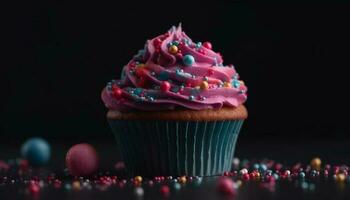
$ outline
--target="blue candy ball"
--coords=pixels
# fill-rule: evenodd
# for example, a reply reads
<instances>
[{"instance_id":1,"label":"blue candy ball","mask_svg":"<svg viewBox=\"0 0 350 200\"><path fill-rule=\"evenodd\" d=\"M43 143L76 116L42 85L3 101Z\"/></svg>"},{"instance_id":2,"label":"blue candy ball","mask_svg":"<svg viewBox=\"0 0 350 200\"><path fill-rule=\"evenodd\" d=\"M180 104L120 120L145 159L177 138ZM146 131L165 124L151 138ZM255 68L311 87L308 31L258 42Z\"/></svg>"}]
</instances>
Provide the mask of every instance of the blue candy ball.
<instances>
[{"instance_id":1,"label":"blue candy ball","mask_svg":"<svg viewBox=\"0 0 350 200\"><path fill-rule=\"evenodd\" d=\"M259 169L260 171L265 172L267 170L267 166L264 164L260 164Z\"/></svg>"},{"instance_id":2,"label":"blue candy ball","mask_svg":"<svg viewBox=\"0 0 350 200\"><path fill-rule=\"evenodd\" d=\"M21 153L23 158L27 159L30 165L35 166L40 166L44 165L49 161L51 153L50 147L49 143L45 140L41 138L31 138L24 143L21 148Z\"/></svg>"},{"instance_id":3,"label":"blue candy ball","mask_svg":"<svg viewBox=\"0 0 350 200\"><path fill-rule=\"evenodd\" d=\"M183 59L183 63L187 66L192 66L194 64L195 60L193 56L188 54L184 56Z\"/></svg>"},{"instance_id":4,"label":"blue candy ball","mask_svg":"<svg viewBox=\"0 0 350 200\"><path fill-rule=\"evenodd\" d=\"M158 79L162 81L165 81L169 79L169 73L165 71L163 71L159 73Z\"/></svg>"}]
</instances>

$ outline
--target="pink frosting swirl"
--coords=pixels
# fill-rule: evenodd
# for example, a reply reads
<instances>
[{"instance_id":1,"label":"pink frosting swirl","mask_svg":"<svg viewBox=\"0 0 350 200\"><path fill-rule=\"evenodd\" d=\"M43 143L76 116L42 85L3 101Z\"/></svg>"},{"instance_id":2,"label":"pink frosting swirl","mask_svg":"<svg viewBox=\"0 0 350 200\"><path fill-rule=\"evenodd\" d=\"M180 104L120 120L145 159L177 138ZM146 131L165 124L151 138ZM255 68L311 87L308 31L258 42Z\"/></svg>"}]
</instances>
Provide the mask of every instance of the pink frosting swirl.
<instances>
[{"instance_id":1,"label":"pink frosting swirl","mask_svg":"<svg viewBox=\"0 0 350 200\"><path fill-rule=\"evenodd\" d=\"M247 97L247 88L243 82L239 80L239 77L232 64L224 67L221 55L211 50L211 44L207 42L203 43L195 43L181 30L181 26L177 27L173 27L166 33L147 41L144 49L140 50L126 66L122 69L122 75L120 79L109 82L102 92L102 98L107 108L124 112L134 110L150 111L163 110L170 110L182 108L195 110L210 109L218 109L224 106L236 107L246 101Z\"/></svg>"}]
</instances>

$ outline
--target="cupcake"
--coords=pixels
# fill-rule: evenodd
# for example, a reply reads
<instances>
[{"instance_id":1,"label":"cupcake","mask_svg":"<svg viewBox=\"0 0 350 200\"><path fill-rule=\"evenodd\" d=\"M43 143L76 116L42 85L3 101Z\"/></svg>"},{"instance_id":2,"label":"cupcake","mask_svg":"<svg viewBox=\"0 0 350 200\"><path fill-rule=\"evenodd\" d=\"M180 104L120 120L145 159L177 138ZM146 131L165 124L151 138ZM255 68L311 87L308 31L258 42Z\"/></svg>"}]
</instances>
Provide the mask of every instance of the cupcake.
<instances>
[{"instance_id":1,"label":"cupcake","mask_svg":"<svg viewBox=\"0 0 350 200\"><path fill-rule=\"evenodd\" d=\"M166 33L147 41L143 49L136 54L127 65L123 67L120 79L110 81L102 92L102 99L108 109L107 118L120 148L128 171L133 175L154 176L166 175L177 176L183 175L194 176L203 176L218 175L231 169L237 138L243 122L247 117L247 111L243 104L247 98L247 88L232 65L224 65L221 54L213 52L211 42L194 42L184 33L180 27L173 27Z\"/></svg>"}]
</instances>

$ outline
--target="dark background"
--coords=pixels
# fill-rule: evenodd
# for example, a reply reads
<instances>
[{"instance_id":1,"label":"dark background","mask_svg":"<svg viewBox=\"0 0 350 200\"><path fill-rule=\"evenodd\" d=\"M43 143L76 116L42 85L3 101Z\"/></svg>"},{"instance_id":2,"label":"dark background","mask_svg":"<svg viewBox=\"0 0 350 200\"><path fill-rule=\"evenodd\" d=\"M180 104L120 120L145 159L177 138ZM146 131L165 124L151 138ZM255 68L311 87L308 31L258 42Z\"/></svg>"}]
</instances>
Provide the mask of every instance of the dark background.
<instances>
[{"instance_id":1,"label":"dark background","mask_svg":"<svg viewBox=\"0 0 350 200\"><path fill-rule=\"evenodd\" d=\"M15 140L22 141L30 136L42 136L53 140L57 138L79 141L97 138L104 140L112 140L112 136L105 118L106 110L100 98L100 92L108 81L118 77L121 69L143 45L145 41L165 32L172 26L182 22L184 30L194 41L211 41L215 50L223 54L225 63L234 65L249 88L247 105L249 112L249 118L242 129L241 140L252 140L262 138L273 138L287 141L291 139L339 139L349 138L348 107L349 77L347 72L349 67L349 35L350 4L341 3L284 5L257 5L234 3L191 4L154 6L135 5L69 4L48 1L37 5L28 4L15 5L2 17L1 34L1 67L0 141Z\"/></svg>"}]
</instances>

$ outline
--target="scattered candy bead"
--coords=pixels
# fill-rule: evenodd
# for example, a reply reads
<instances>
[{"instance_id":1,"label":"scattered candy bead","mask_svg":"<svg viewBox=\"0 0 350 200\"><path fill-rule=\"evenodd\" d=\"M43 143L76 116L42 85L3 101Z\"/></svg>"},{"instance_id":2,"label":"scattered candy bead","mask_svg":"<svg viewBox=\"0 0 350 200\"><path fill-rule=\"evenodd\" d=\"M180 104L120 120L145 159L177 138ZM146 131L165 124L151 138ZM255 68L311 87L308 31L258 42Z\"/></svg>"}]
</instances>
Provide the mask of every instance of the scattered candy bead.
<instances>
[{"instance_id":1,"label":"scattered candy bead","mask_svg":"<svg viewBox=\"0 0 350 200\"><path fill-rule=\"evenodd\" d=\"M259 169L260 171L265 172L267 170L267 166L264 164L260 164Z\"/></svg>"},{"instance_id":2,"label":"scattered candy bead","mask_svg":"<svg viewBox=\"0 0 350 200\"><path fill-rule=\"evenodd\" d=\"M194 64L195 60L193 56L188 54L184 56L183 59L183 63L187 66L192 66Z\"/></svg>"},{"instance_id":3,"label":"scattered candy bead","mask_svg":"<svg viewBox=\"0 0 350 200\"><path fill-rule=\"evenodd\" d=\"M80 190L81 186L80 182L78 181L74 181L72 184L72 189L75 190Z\"/></svg>"},{"instance_id":4,"label":"scattered candy bead","mask_svg":"<svg viewBox=\"0 0 350 200\"><path fill-rule=\"evenodd\" d=\"M205 90L207 90L209 87L209 85L207 81L203 81L200 85L200 89Z\"/></svg>"},{"instance_id":5,"label":"scattered candy bead","mask_svg":"<svg viewBox=\"0 0 350 200\"><path fill-rule=\"evenodd\" d=\"M47 164L50 158L51 153L51 149L49 143L45 140L41 138L31 138L24 143L21 148L21 153L23 157L23 158L27 159L30 165L35 166L41 166Z\"/></svg>"},{"instance_id":6,"label":"scattered candy bead","mask_svg":"<svg viewBox=\"0 0 350 200\"><path fill-rule=\"evenodd\" d=\"M217 188L219 192L225 195L233 195L234 193L234 185L233 181L229 178L228 178L223 177L218 180Z\"/></svg>"},{"instance_id":7,"label":"scattered candy bead","mask_svg":"<svg viewBox=\"0 0 350 200\"><path fill-rule=\"evenodd\" d=\"M346 180L346 176L342 173L338 174L336 176L336 181L340 182L344 182Z\"/></svg>"},{"instance_id":8,"label":"scattered candy bead","mask_svg":"<svg viewBox=\"0 0 350 200\"><path fill-rule=\"evenodd\" d=\"M175 190L180 190L181 188L181 184L177 182L174 182L173 186ZM176 179L175 178L175 180L176 180Z\"/></svg>"},{"instance_id":9,"label":"scattered candy bead","mask_svg":"<svg viewBox=\"0 0 350 200\"><path fill-rule=\"evenodd\" d=\"M39 193L40 191L40 186L36 183L30 183L28 188L30 193L33 195L35 195Z\"/></svg>"},{"instance_id":10,"label":"scattered candy bead","mask_svg":"<svg viewBox=\"0 0 350 200\"><path fill-rule=\"evenodd\" d=\"M248 173L246 173L242 175L242 179L246 181L248 181L250 178L250 174Z\"/></svg>"},{"instance_id":11,"label":"scattered candy bead","mask_svg":"<svg viewBox=\"0 0 350 200\"><path fill-rule=\"evenodd\" d=\"M155 183L151 180L150 181L149 179L148 184L151 188L154 184Z\"/></svg>"},{"instance_id":12,"label":"scattered candy bead","mask_svg":"<svg viewBox=\"0 0 350 200\"><path fill-rule=\"evenodd\" d=\"M139 197L142 197L144 195L144 191L142 187L136 187L134 190L135 195Z\"/></svg>"},{"instance_id":13,"label":"scattered candy bead","mask_svg":"<svg viewBox=\"0 0 350 200\"><path fill-rule=\"evenodd\" d=\"M71 190L72 189L72 185L68 183L67 182L64 186L65 189L67 190Z\"/></svg>"},{"instance_id":14,"label":"scattered candy bead","mask_svg":"<svg viewBox=\"0 0 350 200\"><path fill-rule=\"evenodd\" d=\"M163 197L169 197L170 195L170 190L169 186L165 185L163 185L162 187L161 185L160 192Z\"/></svg>"},{"instance_id":15,"label":"scattered candy bead","mask_svg":"<svg viewBox=\"0 0 350 200\"><path fill-rule=\"evenodd\" d=\"M314 184L317 177L327 178L329 173L329 178L340 185L350 184L349 167L345 165L334 166L326 165L318 170L311 167L311 163L305 166L300 163L294 165L290 168L274 161L264 160L261 162L250 162L246 160L239 161L236 157L233 162L234 171L225 172L217 181L217 189L224 194L231 194L231 188L234 192L242 186L242 181L244 181L243 185L249 182L253 181L260 184L263 188L272 189L278 184L280 180L294 182L296 186L309 191L315 190L318 184ZM101 191L106 191L108 187L116 187L123 188L127 186L133 187L136 195L142 197L145 193L140 186L143 181L150 187L155 186L155 189L159 187L159 191L163 197L167 197L171 190L170 187L175 191L179 190L183 187L200 185L203 179L202 177L183 176L176 178L169 176L162 176L156 177L152 180L148 180L144 181L140 175L127 180L120 178L107 171L95 175L89 179L82 177L76 177L70 182L65 179L60 179L55 173L46 174L45 176L35 175L29 175L30 178L24 181L22 177L18 179L11 176L0 176L0 186L7 184L13 186L19 185L23 182L29 194L36 194L44 190L45 187L60 188L67 190L81 191L88 190L95 188ZM7 166L9 172L22 169L19 168L23 160L19 159L12 159L7 162L3 161L0 163ZM233 183L224 183L218 184L225 178ZM30 169L25 173L32 173ZM23 177L29 177L27 174Z\"/></svg>"},{"instance_id":16,"label":"scattered candy bead","mask_svg":"<svg viewBox=\"0 0 350 200\"><path fill-rule=\"evenodd\" d=\"M187 180L186 176L182 176L178 178L178 179L181 184L185 184L187 181Z\"/></svg>"},{"instance_id":17,"label":"scattered candy bead","mask_svg":"<svg viewBox=\"0 0 350 200\"><path fill-rule=\"evenodd\" d=\"M94 147L89 144L84 143L82 144L77 144L71 147L67 153L66 156L66 165L70 174L76 176L85 176L90 175L96 171L98 167L99 161L99 159L96 151Z\"/></svg>"},{"instance_id":18,"label":"scattered candy bead","mask_svg":"<svg viewBox=\"0 0 350 200\"><path fill-rule=\"evenodd\" d=\"M257 163L256 162L253 166L253 168L257 170L258 168L259 170L259 164Z\"/></svg>"},{"instance_id":19,"label":"scattered candy bead","mask_svg":"<svg viewBox=\"0 0 350 200\"><path fill-rule=\"evenodd\" d=\"M137 176L134 178L135 182L141 183L143 179L142 178L141 176Z\"/></svg>"},{"instance_id":20,"label":"scattered candy bead","mask_svg":"<svg viewBox=\"0 0 350 200\"><path fill-rule=\"evenodd\" d=\"M231 83L227 82L224 82L223 86L227 88L231 88Z\"/></svg>"},{"instance_id":21,"label":"scattered candy bead","mask_svg":"<svg viewBox=\"0 0 350 200\"><path fill-rule=\"evenodd\" d=\"M322 163L320 158L316 158L312 159L310 164L313 169L319 170L321 166Z\"/></svg>"}]
</instances>

